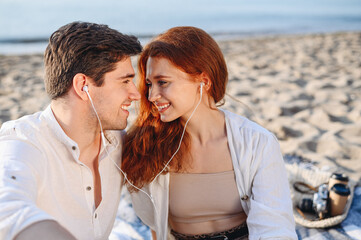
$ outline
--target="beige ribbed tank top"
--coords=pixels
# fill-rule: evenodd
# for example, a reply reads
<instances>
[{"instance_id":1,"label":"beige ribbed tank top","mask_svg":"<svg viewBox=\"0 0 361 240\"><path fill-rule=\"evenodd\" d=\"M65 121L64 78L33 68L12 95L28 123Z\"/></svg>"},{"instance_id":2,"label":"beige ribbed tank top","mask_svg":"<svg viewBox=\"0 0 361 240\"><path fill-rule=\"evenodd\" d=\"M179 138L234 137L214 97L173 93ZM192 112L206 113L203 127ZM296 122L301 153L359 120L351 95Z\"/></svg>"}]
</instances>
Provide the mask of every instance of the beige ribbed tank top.
<instances>
[{"instance_id":1,"label":"beige ribbed tank top","mask_svg":"<svg viewBox=\"0 0 361 240\"><path fill-rule=\"evenodd\" d=\"M246 221L246 215L242 208L240 199L235 180L235 176L233 171L199 174L187 173L170 173L169 208L169 222L172 229L177 232L185 234L198 234L218 232L230 229L243 223Z\"/></svg>"}]
</instances>

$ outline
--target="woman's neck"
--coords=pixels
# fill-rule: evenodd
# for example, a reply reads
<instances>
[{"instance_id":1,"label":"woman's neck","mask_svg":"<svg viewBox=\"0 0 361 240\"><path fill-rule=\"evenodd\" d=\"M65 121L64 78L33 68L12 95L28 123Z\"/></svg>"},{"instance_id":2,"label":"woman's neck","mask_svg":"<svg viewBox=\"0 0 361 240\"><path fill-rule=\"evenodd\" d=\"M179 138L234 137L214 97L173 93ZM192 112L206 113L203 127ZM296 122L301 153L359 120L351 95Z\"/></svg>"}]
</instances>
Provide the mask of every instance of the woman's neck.
<instances>
[{"instance_id":1,"label":"woman's neck","mask_svg":"<svg viewBox=\"0 0 361 240\"><path fill-rule=\"evenodd\" d=\"M206 145L208 141L216 139L222 137L224 137L225 133L225 122L224 113L215 107L211 108L203 105L204 106L199 106L191 120L188 123L186 131L190 136L193 142L197 142L201 145Z\"/></svg>"}]
</instances>

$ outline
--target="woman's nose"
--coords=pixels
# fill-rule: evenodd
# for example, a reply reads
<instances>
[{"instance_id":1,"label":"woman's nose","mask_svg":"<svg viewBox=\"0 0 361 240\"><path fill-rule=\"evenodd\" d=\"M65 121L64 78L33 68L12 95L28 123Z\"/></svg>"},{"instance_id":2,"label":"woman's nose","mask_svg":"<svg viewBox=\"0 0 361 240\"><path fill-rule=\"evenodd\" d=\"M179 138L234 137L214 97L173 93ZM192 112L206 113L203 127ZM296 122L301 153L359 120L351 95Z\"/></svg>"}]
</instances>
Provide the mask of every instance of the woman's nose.
<instances>
[{"instance_id":1,"label":"woman's nose","mask_svg":"<svg viewBox=\"0 0 361 240\"><path fill-rule=\"evenodd\" d=\"M153 102L160 98L160 94L158 89L155 87L153 86L149 88L148 96L148 100L151 102Z\"/></svg>"}]
</instances>

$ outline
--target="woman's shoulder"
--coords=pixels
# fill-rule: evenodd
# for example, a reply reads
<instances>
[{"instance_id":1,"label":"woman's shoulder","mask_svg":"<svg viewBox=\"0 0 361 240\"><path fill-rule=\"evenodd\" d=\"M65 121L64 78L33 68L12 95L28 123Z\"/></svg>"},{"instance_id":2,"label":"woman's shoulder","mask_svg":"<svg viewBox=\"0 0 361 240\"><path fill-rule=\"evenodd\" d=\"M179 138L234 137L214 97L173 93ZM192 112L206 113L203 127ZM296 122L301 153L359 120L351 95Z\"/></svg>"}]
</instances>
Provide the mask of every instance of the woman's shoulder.
<instances>
[{"instance_id":1,"label":"woman's shoulder","mask_svg":"<svg viewBox=\"0 0 361 240\"><path fill-rule=\"evenodd\" d=\"M224 112L227 123L229 124L232 129L237 129L241 133L254 136L255 135L261 135L265 137L269 137L273 138L275 136L271 132L259 124L245 117L232 112L224 109L219 109Z\"/></svg>"}]
</instances>

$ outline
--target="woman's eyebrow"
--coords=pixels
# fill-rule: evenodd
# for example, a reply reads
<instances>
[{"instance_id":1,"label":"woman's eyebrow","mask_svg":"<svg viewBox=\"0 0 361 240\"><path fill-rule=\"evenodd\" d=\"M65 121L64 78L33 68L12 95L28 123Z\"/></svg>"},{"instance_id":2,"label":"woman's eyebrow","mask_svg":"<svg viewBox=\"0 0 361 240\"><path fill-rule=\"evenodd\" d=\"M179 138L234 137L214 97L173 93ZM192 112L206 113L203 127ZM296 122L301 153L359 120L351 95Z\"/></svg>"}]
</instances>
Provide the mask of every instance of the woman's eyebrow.
<instances>
[{"instance_id":1,"label":"woman's eyebrow","mask_svg":"<svg viewBox=\"0 0 361 240\"><path fill-rule=\"evenodd\" d=\"M161 74L154 76L154 79L158 80L159 79L169 78L171 77L164 75Z\"/></svg>"}]
</instances>

